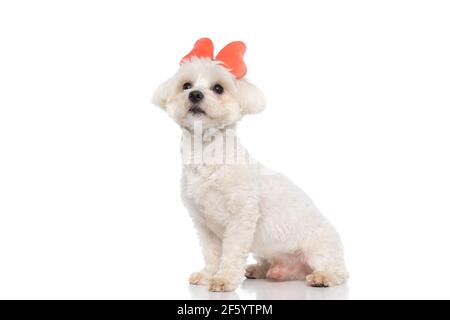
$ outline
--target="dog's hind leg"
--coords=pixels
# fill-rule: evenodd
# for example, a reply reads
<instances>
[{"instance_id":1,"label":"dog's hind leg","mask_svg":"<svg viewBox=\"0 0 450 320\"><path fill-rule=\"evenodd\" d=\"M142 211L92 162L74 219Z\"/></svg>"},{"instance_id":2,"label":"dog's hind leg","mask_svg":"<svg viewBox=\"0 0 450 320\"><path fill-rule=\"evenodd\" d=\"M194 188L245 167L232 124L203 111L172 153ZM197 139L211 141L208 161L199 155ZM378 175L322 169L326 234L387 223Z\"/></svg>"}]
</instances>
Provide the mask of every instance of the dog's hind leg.
<instances>
[{"instance_id":1,"label":"dog's hind leg","mask_svg":"<svg viewBox=\"0 0 450 320\"><path fill-rule=\"evenodd\" d=\"M306 280L312 287L327 287L336 286L342 284L347 280L348 276L345 266L342 252L336 248L329 248L329 250L321 251L315 251L307 255L306 260L312 271L306 278Z\"/></svg>"}]
</instances>

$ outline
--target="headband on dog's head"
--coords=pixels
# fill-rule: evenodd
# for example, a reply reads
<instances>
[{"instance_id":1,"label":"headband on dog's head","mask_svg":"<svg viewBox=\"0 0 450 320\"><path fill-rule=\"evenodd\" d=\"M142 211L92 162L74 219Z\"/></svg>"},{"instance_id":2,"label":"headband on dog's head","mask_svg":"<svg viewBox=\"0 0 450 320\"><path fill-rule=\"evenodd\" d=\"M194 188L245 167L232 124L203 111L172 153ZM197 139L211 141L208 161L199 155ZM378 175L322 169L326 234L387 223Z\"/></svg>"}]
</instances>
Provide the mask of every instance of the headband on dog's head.
<instances>
[{"instance_id":1,"label":"headband on dog's head","mask_svg":"<svg viewBox=\"0 0 450 320\"><path fill-rule=\"evenodd\" d=\"M239 41L232 42L227 45L217 54L214 60L214 46L212 40L208 38L200 38L195 44L193 49L185 56L184 56L180 62L182 64L187 61L189 61L192 57L203 58L208 58L216 61L221 63L225 68L229 69L232 74L238 79L244 77L247 71L247 69L243 59L246 50L246 46L243 42Z\"/></svg>"}]
</instances>

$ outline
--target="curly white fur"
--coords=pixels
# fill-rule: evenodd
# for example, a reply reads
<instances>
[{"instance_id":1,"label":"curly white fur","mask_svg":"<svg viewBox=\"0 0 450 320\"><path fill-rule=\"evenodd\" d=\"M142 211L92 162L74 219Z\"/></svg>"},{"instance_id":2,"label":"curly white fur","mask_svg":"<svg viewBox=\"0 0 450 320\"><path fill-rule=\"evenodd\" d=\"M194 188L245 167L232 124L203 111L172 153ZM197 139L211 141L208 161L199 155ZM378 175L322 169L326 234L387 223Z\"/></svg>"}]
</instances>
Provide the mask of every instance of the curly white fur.
<instances>
[{"instance_id":1,"label":"curly white fur","mask_svg":"<svg viewBox=\"0 0 450 320\"><path fill-rule=\"evenodd\" d=\"M283 175L270 171L250 157L236 138L235 124L243 115L263 111L265 104L264 96L256 87L244 79L237 80L219 64L208 59L194 59L183 64L175 76L161 85L154 94L153 102L166 109L168 113L183 129L182 149L183 159L182 198L195 224L203 251L205 266L201 271L193 273L189 280L191 284L209 285L210 291L232 291L238 286L244 275L250 278L269 278L277 280L306 279L312 286L332 286L342 284L348 276L344 263L342 244L336 231L305 194ZM202 92L204 99L194 105L203 110L201 114L192 112L193 104L188 95L194 90ZM245 267L249 253L254 254L259 263ZM211 89L218 83L225 89L221 95ZM185 83L191 84L188 89L182 90Z\"/></svg>"}]
</instances>

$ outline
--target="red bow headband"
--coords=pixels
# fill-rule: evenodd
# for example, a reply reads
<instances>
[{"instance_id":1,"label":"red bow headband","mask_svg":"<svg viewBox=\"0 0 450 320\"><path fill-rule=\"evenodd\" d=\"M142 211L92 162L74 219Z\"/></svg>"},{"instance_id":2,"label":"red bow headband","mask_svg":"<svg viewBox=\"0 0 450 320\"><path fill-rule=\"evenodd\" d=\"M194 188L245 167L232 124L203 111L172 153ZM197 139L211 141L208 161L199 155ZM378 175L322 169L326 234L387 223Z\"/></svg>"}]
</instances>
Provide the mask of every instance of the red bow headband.
<instances>
[{"instance_id":1,"label":"red bow headband","mask_svg":"<svg viewBox=\"0 0 450 320\"><path fill-rule=\"evenodd\" d=\"M244 54L246 50L246 46L243 42L239 41L232 42L227 45L217 54L214 60L214 46L212 41L208 38L200 38L195 44L193 49L185 56L184 56L180 62L182 64L187 61L189 61L192 57L203 58L209 58L216 61L220 62L225 68L229 69L232 74L238 79L244 77L247 71L247 69L243 59Z\"/></svg>"}]
</instances>

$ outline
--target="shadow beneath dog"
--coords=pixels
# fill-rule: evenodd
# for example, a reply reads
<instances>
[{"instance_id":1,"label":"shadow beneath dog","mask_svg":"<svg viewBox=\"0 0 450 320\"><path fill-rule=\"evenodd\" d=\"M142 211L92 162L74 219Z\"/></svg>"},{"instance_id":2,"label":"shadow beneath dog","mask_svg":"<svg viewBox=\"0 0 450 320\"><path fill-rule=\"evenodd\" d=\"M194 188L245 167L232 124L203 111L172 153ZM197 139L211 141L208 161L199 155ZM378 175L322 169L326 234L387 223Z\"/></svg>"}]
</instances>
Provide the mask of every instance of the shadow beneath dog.
<instances>
[{"instance_id":1,"label":"shadow beneath dog","mask_svg":"<svg viewBox=\"0 0 450 320\"><path fill-rule=\"evenodd\" d=\"M278 282L266 280L245 279L238 290L246 299L267 300L345 300L349 298L349 288L347 284L339 286L326 288L316 288L307 285L305 281L294 281ZM240 295L236 292L210 292L206 286L200 286L190 285L188 288L191 299L198 300L240 300Z\"/></svg>"},{"instance_id":2,"label":"shadow beneath dog","mask_svg":"<svg viewBox=\"0 0 450 320\"><path fill-rule=\"evenodd\" d=\"M212 292L208 291L208 287L206 286L190 285L188 288L191 299L196 300L238 300L240 299L239 295L235 292Z\"/></svg>"},{"instance_id":3,"label":"shadow beneath dog","mask_svg":"<svg viewBox=\"0 0 450 320\"><path fill-rule=\"evenodd\" d=\"M295 281L277 282L266 280L260 280L246 279L243 283L241 287L242 290L247 293L254 294L256 300L344 300L349 298L349 289L347 284L339 286L326 288L319 288L308 286L305 281Z\"/></svg>"}]
</instances>

